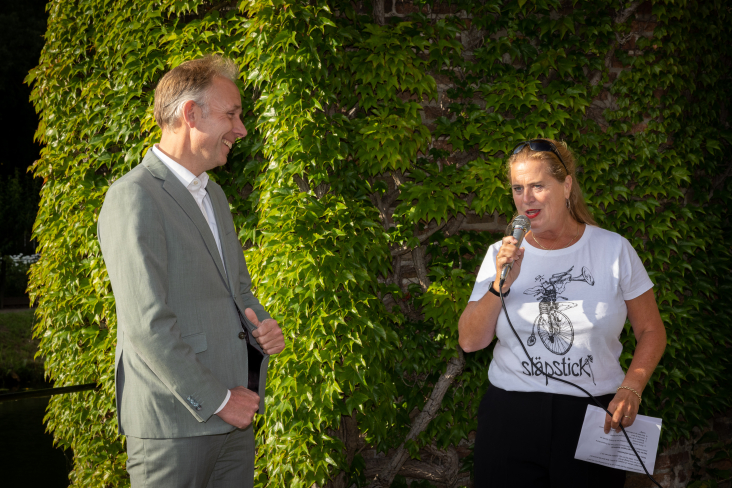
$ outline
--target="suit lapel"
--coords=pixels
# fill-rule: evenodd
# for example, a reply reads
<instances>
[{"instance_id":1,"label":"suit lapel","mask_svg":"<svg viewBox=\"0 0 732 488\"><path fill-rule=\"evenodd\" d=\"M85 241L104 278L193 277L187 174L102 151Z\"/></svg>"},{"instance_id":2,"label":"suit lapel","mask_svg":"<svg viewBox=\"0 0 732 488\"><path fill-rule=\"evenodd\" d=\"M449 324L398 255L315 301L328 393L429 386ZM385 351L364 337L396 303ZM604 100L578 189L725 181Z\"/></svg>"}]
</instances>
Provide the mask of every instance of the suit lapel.
<instances>
[{"instance_id":1,"label":"suit lapel","mask_svg":"<svg viewBox=\"0 0 732 488\"><path fill-rule=\"evenodd\" d=\"M219 198L223 192L215 182L209 180L207 187L216 219L219 232L219 238L222 248L227 274L230 289L233 295L235 289L235 279L238 279L238 268L235 263L237 263L236 254L237 251L235 243L226 238L224 227L224 221L229 218L230 214L228 203L225 198Z\"/></svg>"},{"instance_id":2,"label":"suit lapel","mask_svg":"<svg viewBox=\"0 0 732 488\"><path fill-rule=\"evenodd\" d=\"M183 185L178 179L154 154L152 150L148 150L146 155L142 162L148 169L154 177L163 180L163 188L178 204L192 221L198 230L223 280L227 282L226 274L218 250L215 240L208 224L190 192Z\"/></svg>"},{"instance_id":3,"label":"suit lapel","mask_svg":"<svg viewBox=\"0 0 732 488\"><path fill-rule=\"evenodd\" d=\"M239 259L244 259L241 254L241 250L235 230L230 234L230 238L226 240L226 232L224 222L231 219L231 213L228 202L222 189L214 182L209 180L207 187L216 219L217 219L217 225L229 282L229 288L235 305L239 313L241 326L247 330L249 334L256 329L245 317L243 308L240 309L238 292L239 290ZM258 353L264 356L264 352L261 346L254 337L250 336L246 344L255 351L248 350L248 354Z\"/></svg>"}]
</instances>

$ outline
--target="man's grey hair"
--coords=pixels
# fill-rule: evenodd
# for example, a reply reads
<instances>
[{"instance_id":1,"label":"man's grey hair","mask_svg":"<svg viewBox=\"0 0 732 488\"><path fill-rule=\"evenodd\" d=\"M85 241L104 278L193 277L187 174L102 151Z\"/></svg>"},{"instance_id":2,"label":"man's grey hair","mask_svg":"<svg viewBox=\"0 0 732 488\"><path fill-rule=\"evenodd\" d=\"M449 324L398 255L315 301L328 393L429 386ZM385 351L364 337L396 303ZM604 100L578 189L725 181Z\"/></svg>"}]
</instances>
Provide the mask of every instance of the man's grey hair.
<instances>
[{"instance_id":1,"label":"man's grey hair","mask_svg":"<svg viewBox=\"0 0 732 488\"><path fill-rule=\"evenodd\" d=\"M239 69L232 60L219 55L207 55L207 56L185 62L165 74L156 87L154 99L154 118L161 129L171 129L177 127L182 116L183 105L189 101L193 101L202 108L204 117L208 116L207 107L210 87L216 77L224 78L234 82L238 79Z\"/></svg>"}]
</instances>

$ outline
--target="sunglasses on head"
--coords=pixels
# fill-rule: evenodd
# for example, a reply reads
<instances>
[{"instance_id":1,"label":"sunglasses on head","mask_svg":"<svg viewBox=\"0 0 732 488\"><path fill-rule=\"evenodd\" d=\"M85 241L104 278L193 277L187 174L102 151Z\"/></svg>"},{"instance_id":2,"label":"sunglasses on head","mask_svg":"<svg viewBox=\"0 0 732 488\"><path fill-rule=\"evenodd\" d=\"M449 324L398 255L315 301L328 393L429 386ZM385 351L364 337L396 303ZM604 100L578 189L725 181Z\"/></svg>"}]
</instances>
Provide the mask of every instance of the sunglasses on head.
<instances>
[{"instance_id":1,"label":"sunglasses on head","mask_svg":"<svg viewBox=\"0 0 732 488\"><path fill-rule=\"evenodd\" d=\"M517 154L528 145L532 151L541 152L551 152L557 156L569 176L569 172L561 156L552 142L541 139L531 139L533 140L524 141L516 145L511 154Z\"/></svg>"}]
</instances>

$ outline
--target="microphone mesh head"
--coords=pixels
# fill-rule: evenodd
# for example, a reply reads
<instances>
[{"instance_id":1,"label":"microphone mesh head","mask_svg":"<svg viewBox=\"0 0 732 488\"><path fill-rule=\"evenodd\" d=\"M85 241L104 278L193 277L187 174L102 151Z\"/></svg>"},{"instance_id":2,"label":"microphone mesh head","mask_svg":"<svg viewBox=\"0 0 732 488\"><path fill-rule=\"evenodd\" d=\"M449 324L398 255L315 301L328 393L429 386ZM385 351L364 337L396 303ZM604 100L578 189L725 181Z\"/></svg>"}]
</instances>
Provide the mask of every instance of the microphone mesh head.
<instances>
[{"instance_id":1,"label":"microphone mesh head","mask_svg":"<svg viewBox=\"0 0 732 488\"><path fill-rule=\"evenodd\" d=\"M519 215L513 219L513 225L514 227L518 225L519 225L524 228L527 233L530 229L531 225L529 218L524 215Z\"/></svg>"},{"instance_id":2,"label":"microphone mesh head","mask_svg":"<svg viewBox=\"0 0 732 488\"><path fill-rule=\"evenodd\" d=\"M528 233L530 229L531 225L530 220L524 215L518 215L509 223L506 229L506 235L513 235L514 228L518 226L524 228L524 234Z\"/></svg>"}]
</instances>

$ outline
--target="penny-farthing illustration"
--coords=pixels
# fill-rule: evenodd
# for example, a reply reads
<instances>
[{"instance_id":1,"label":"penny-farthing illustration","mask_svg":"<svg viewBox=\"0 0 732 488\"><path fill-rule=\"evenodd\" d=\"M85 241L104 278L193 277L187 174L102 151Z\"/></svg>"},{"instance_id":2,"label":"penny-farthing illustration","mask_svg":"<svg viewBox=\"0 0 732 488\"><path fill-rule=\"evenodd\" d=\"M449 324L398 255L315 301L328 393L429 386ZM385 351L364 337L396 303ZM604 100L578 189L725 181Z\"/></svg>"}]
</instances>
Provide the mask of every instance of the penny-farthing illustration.
<instances>
[{"instance_id":1,"label":"penny-farthing illustration","mask_svg":"<svg viewBox=\"0 0 732 488\"><path fill-rule=\"evenodd\" d=\"M572 267L565 272L554 274L547 281L540 275L536 279L541 282L538 286L525 290L524 293L540 298L539 309L539 316L535 319L530 337L527 341L528 346L533 346L536 342L536 334L538 334L543 344L548 350L557 355L564 355L570 350L574 339L574 331L571 321L562 311L577 306L573 302L557 303L557 298L568 299L557 295L563 292L568 283L574 281L582 281L594 287L594 279L587 268L583 266L581 274L575 277L571 276Z\"/></svg>"}]
</instances>

